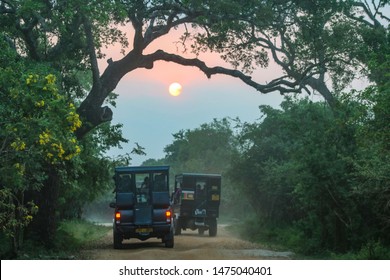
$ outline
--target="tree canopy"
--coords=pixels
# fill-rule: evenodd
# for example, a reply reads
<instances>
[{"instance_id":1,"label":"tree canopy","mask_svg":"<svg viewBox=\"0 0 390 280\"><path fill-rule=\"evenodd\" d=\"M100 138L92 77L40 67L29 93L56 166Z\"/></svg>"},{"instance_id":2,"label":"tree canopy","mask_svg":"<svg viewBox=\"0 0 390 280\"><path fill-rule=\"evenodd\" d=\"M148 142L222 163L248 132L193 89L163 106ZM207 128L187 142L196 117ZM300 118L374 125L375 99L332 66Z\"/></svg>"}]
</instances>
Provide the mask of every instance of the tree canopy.
<instances>
[{"instance_id":1,"label":"tree canopy","mask_svg":"<svg viewBox=\"0 0 390 280\"><path fill-rule=\"evenodd\" d=\"M364 42L370 40L368 47L380 48L386 32L385 25L380 24L381 19L388 22L389 18L381 11L388 1L373 1L371 6L364 1L276 1L272 0L262 1L220 0L216 1L176 0L155 0L119 1L95 0L86 5L81 1L8 1L0 1L1 27L3 36L18 52L34 61L47 62L60 71L67 94L80 98L81 102L77 110L84 124L76 131L79 138L98 125L112 119L112 110L103 104L125 74L139 68L152 68L155 62L161 60L199 68L208 77L217 74L229 75L240 79L245 83L263 93L278 92L282 93L318 91L332 105L333 95L326 80L331 78L335 89L343 89L356 75L356 69L362 68L361 62L366 62ZM148 45L179 27L182 31L181 42L186 53L181 55L167 52L162 49L149 53L144 52ZM284 74L267 83L256 82L256 78L249 75L256 67L267 67L271 59L282 68ZM122 46L123 58L115 61L108 57L108 67L102 71L98 66L98 60L105 58L104 47L108 47L117 42ZM197 59L197 53L211 51L220 53L222 58L231 64L232 68L218 66L208 67L205 61ZM75 70L88 71L92 76L90 87L83 88ZM78 82L67 85L69 80ZM369 36L373 31L377 36Z\"/></svg>"}]
</instances>

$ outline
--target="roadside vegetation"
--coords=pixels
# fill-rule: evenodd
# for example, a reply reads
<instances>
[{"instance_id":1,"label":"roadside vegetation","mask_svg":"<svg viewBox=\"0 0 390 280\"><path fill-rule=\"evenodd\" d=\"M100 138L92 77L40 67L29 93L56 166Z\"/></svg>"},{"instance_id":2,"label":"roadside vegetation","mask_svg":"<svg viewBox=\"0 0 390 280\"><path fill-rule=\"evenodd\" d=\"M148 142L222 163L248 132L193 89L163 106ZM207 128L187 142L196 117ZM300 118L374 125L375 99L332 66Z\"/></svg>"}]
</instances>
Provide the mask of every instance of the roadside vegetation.
<instances>
[{"instance_id":1,"label":"roadside vegetation","mask_svg":"<svg viewBox=\"0 0 390 280\"><path fill-rule=\"evenodd\" d=\"M372 112L387 111L383 116L389 117L389 112L368 93L364 91L339 100L339 110L330 111L324 102L313 102L308 99L286 98L279 109L261 105L261 118L259 122L241 124L236 120L215 120L196 129L179 132L173 144L167 146L164 162L170 164L174 170L195 170L200 172L223 173L223 184L221 212L225 221L232 220L240 237L260 243L271 248L282 248L293 251L302 258L339 259L389 259L390 242L388 234L389 200L389 168L387 144L388 131L379 131L371 127L383 121L378 118L372 120ZM210 139L221 139L221 143L215 143ZM219 155L218 160L213 156L213 152ZM223 147L220 154L217 147Z\"/></svg>"},{"instance_id":2,"label":"roadside vegetation","mask_svg":"<svg viewBox=\"0 0 390 280\"><path fill-rule=\"evenodd\" d=\"M56 233L58 239L54 246L50 248L45 247L40 241L31 237L26 239L22 249L18 253L18 255L12 255L11 245L10 240L3 235L0 235L0 255L1 259L18 259L49 260L58 259L62 260L75 259L83 259L82 250L92 246L107 234L111 229L110 227L98 225L98 224L80 219L75 220L65 220L60 223Z\"/></svg>"}]
</instances>

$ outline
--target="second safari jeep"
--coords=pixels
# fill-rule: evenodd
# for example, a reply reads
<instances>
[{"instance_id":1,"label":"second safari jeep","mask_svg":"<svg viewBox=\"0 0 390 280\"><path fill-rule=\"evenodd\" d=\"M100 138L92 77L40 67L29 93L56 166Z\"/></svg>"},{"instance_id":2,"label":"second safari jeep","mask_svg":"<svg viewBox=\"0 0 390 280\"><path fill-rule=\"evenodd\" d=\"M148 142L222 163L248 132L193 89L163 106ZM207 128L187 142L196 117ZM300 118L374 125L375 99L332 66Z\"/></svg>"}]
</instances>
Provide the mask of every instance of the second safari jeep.
<instances>
[{"instance_id":1,"label":"second safari jeep","mask_svg":"<svg viewBox=\"0 0 390 280\"><path fill-rule=\"evenodd\" d=\"M198 233L202 235L206 231L208 230L210 236L216 236L217 232L217 219L219 216L219 211L221 188L221 175L217 174L189 173L183 173L175 176L175 189L172 195L172 199L174 211L174 221L175 233L176 235L181 234L181 230L185 230L188 228L192 230L198 229Z\"/></svg>"}]
</instances>

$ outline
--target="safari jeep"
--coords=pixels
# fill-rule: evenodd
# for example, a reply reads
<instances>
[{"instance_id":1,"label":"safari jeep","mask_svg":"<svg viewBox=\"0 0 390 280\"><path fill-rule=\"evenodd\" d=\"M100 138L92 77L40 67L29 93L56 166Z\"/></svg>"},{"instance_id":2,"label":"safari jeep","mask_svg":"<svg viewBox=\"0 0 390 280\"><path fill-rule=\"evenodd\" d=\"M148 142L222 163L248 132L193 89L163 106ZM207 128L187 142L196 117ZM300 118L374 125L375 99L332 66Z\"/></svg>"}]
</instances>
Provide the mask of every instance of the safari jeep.
<instances>
[{"instance_id":1,"label":"safari jeep","mask_svg":"<svg viewBox=\"0 0 390 280\"><path fill-rule=\"evenodd\" d=\"M116 167L114 176L115 184L115 202L111 203L110 207L115 208L113 224L113 238L114 248L118 249L122 247L122 241L125 239L136 238L143 241L153 237L160 238L167 248L172 248L174 245L174 233L172 211L170 204L169 189L169 166L161 166L143 167L139 166L137 167Z\"/></svg>"},{"instance_id":2,"label":"safari jeep","mask_svg":"<svg viewBox=\"0 0 390 280\"><path fill-rule=\"evenodd\" d=\"M181 230L189 229L194 230L198 229L198 233L202 236L207 229L210 236L216 236L217 232L217 219L219 216L219 211L221 188L221 175L217 174L184 173L175 176L175 188L172 196L172 200L174 211L174 220L175 234L177 235L181 234Z\"/></svg>"}]
</instances>

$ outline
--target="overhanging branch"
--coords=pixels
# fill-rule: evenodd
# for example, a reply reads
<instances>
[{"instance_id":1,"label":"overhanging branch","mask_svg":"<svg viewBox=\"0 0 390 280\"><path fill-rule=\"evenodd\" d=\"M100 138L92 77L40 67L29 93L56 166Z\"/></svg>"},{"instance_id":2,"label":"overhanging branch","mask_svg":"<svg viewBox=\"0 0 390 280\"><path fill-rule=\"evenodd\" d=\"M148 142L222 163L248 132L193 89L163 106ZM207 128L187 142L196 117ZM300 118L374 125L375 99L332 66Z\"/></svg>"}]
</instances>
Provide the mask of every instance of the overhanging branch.
<instances>
[{"instance_id":1,"label":"overhanging branch","mask_svg":"<svg viewBox=\"0 0 390 280\"><path fill-rule=\"evenodd\" d=\"M190 66L198 68L200 70L209 78L213 75L220 74L231 76L239 79L245 83L258 91L262 93L267 93L277 91L281 93L281 94L295 92L300 92L302 88L298 82L294 82L283 79L275 79L272 83L266 84L261 84L254 81L251 76L249 76L240 71L235 69L231 69L219 66L213 67L208 67L205 62L199 59L195 58L189 59L178 55L165 52L161 50L159 50L151 54L144 56L144 60L150 63L161 60L163 61L172 62L185 66Z\"/></svg>"}]
</instances>

